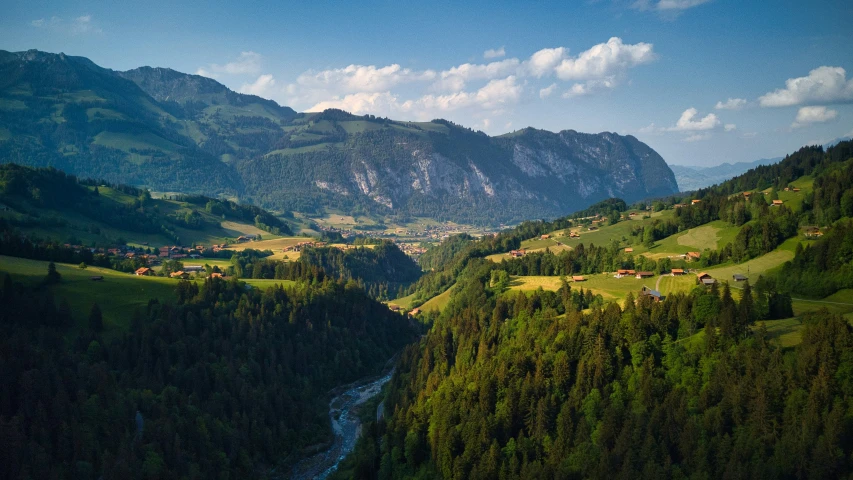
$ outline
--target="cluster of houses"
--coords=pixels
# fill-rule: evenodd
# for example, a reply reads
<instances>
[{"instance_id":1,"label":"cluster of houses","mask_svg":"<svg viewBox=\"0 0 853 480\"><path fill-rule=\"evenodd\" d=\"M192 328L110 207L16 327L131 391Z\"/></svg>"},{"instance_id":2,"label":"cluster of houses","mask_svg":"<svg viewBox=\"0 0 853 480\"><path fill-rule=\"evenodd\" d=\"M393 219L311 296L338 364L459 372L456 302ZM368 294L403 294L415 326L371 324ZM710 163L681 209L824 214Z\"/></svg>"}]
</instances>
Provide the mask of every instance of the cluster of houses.
<instances>
[{"instance_id":1,"label":"cluster of houses","mask_svg":"<svg viewBox=\"0 0 853 480\"><path fill-rule=\"evenodd\" d=\"M183 270L172 272L169 274L170 278L182 279L186 279L190 278L190 274L197 273L195 274L201 273L206 271L203 265L184 265ZM150 267L141 267L134 272L134 275L139 276L152 276L156 274ZM224 278L222 273L215 272L210 274L210 278Z\"/></svg>"},{"instance_id":2,"label":"cluster of houses","mask_svg":"<svg viewBox=\"0 0 853 480\"><path fill-rule=\"evenodd\" d=\"M638 279L649 278L654 277L654 272L648 271L638 271L631 269L619 269L614 276L615 278L634 277Z\"/></svg>"},{"instance_id":3,"label":"cluster of houses","mask_svg":"<svg viewBox=\"0 0 853 480\"><path fill-rule=\"evenodd\" d=\"M286 247L283 250L284 253L297 253L303 250L308 247L321 247L326 246L326 242L314 241L309 240L298 242L297 244Z\"/></svg>"}]
</instances>

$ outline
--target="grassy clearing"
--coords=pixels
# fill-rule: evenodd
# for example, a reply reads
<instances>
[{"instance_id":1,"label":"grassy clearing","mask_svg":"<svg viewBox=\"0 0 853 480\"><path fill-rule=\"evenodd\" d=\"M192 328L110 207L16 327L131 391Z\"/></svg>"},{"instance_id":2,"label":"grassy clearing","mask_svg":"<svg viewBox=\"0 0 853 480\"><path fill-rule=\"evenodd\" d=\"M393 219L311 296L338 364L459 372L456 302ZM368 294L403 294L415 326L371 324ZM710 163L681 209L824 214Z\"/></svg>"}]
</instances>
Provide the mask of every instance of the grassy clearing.
<instances>
[{"instance_id":1,"label":"grassy clearing","mask_svg":"<svg viewBox=\"0 0 853 480\"><path fill-rule=\"evenodd\" d=\"M414 301L415 293L407 296L399 298L385 302L390 305L396 305L403 309L407 310L411 308L413 299Z\"/></svg>"},{"instance_id":2,"label":"grassy clearing","mask_svg":"<svg viewBox=\"0 0 853 480\"><path fill-rule=\"evenodd\" d=\"M283 253L283 249L297 244L304 241L310 241L310 239L303 237L282 237L273 239L248 242L230 245L227 249L236 252L240 252L247 249L264 250L271 250L273 255L267 258L282 260L286 255L288 260L294 260L299 257L299 253L291 252Z\"/></svg>"},{"instance_id":3,"label":"grassy clearing","mask_svg":"<svg viewBox=\"0 0 853 480\"><path fill-rule=\"evenodd\" d=\"M452 291L454 287L452 286L442 293L434 297L426 302L420 306L421 311L436 311L441 312L446 306L450 300Z\"/></svg>"},{"instance_id":4,"label":"grassy clearing","mask_svg":"<svg viewBox=\"0 0 853 480\"><path fill-rule=\"evenodd\" d=\"M623 301L630 291L636 296L644 286L654 288L657 277L642 279L637 279L632 276L616 278L611 274L596 274L594 275L585 275L586 281L582 282L569 282L573 289L591 290L596 294L601 294L605 300L612 300ZM554 276L512 276L510 284L510 290L527 291L533 291L539 289L555 291L561 287L561 278Z\"/></svg>"},{"instance_id":5,"label":"grassy clearing","mask_svg":"<svg viewBox=\"0 0 853 480\"><path fill-rule=\"evenodd\" d=\"M126 329L129 325L132 313L136 308L144 308L150 299L157 298L163 301L172 301L176 298L175 293L176 280L158 277L140 277L107 269L92 267L81 269L76 265L56 264L57 270L62 276L60 284L50 287L57 299L65 297L74 313L74 319L80 329L86 328L88 313L93 303L98 303L102 310L106 330L118 332ZM33 286L39 284L46 274L49 262L38 261L4 256L0 256L0 272L9 273L14 281ZM103 276L105 280L98 282L92 281L91 276Z\"/></svg>"}]
</instances>

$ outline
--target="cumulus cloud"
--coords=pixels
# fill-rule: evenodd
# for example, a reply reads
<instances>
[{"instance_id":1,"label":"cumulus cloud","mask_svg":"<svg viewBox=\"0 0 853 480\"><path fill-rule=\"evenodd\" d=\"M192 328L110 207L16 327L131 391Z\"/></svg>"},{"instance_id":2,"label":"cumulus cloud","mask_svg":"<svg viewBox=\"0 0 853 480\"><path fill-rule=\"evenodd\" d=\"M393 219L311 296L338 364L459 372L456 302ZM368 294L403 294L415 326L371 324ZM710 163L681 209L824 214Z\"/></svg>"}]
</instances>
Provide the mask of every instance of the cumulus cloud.
<instances>
[{"instance_id":1,"label":"cumulus cloud","mask_svg":"<svg viewBox=\"0 0 853 480\"><path fill-rule=\"evenodd\" d=\"M720 101L719 100L715 106L715 109L720 110L740 110L745 106L747 102L745 99L737 98L729 98L724 102Z\"/></svg>"},{"instance_id":2,"label":"cumulus cloud","mask_svg":"<svg viewBox=\"0 0 853 480\"><path fill-rule=\"evenodd\" d=\"M544 99L550 96L555 92L557 88L557 83L553 83L547 87L540 89L539 94L540 99Z\"/></svg>"},{"instance_id":3,"label":"cumulus cloud","mask_svg":"<svg viewBox=\"0 0 853 480\"><path fill-rule=\"evenodd\" d=\"M801 105L806 103L819 104L827 104L847 102L853 101L853 79L847 81L845 69L840 67L821 66L810 71L808 76L788 79L785 88L770 92L760 97L759 102L762 107L779 107Z\"/></svg>"},{"instance_id":4,"label":"cumulus cloud","mask_svg":"<svg viewBox=\"0 0 853 480\"><path fill-rule=\"evenodd\" d=\"M272 74L265 74L259 76L255 82L243 84L239 89L240 93L262 96L268 96L274 88L276 83Z\"/></svg>"},{"instance_id":5,"label":"cumulus cloud","mask_svg":"<svg viewBox=\"0 0 853 480\"><path fill-rule=\"evenodd\" d=\"M612 37L605 43L598 44L580 54L575 58L565 58L555 68L556 76L562 80L581 80L600 79L608 77L614 77L623 73L630 68L653 61L656 57L653 49L653 45L648 43L626 44L619 37Z\"/></svg>"},{"instance_id":6,"label":"cumulus cloud","mask_svg":"<svg viewBox=\"0 0 853 480\"><path fill-rule=\"evenodd\" d=\"M726 132L730 132L736 130L736 128L737 128L735 124L726 124L724 125L724 129Z\"/></svg>"},{"instance_id":7,"label":"cumulus cloud","mask_svg":"<svg viewBox=\"0 0 853 480\"><path fill-rule=\"evenodd\" d=\"M245 51L240 53L236 60L223 64L211 64L207 67L201 67L195 72L198 75L214 78L221 74L234 75L252 75L260 73L261 69L262 56L256 52L250 51Z\"/></svg>"},{"instance_id":8,"label":"cumulus cloud","mask_svg":"<svg viewBox=\"0 0 853 480\"><path fill-rule=\"evenodd\" d=\"M311 112L324 110L330 108L339 108L357 114L371 113L376 114L411 114L420 119L428 119L444 113L463 109L474 108L494 111L517 103L521 96L523 87L514 75L506 78L492 80L476 91L463 91L442 95L429 94L410 100L400 101L398 96L388 92L361 92L319 102L306 110Z\"/></svg>"},{"instance_id":9,"label":"cumulus cloud","mask_svg":"<svg viewBox=\"0 0 853 480\"><path fill-rule=\"evenodd\" d=\"M567 55L569 50L563 47L549 48L542 49L536 52L525 62L525 66L528 73L533 76L539 78L547 74L551 74L556 66L560 64Z\"/></svg>"},{"instance_id":10,"label":"cumulus cloud","mask_svg":"<svg viewBox=\"0 0 853 480\"><path fill-rule=\"evenodd\" d=\"M504 57L506 54L505 49L502 45L499 49L491 49L484 51L483 56L486 59L490 59Z\"/></svg>"},{"instance_id":11,"label":"cumulus cloud","mask_svg":"<svg viewBox=\"0 0 853 480\"><path fill-rule=\"evenodd\" d=\"M303 87L327 89L331 91L345 93L368 92L379 92L386 91L390 88L404 83L434 79L437 75L433 70L417 71L401 67L398 63L382 67L377 67L373 65L358 65L352 64L343 68L314 71L309 71L302 74L297 78L297 83Z\"/></svg>"},{"instance_id":12,"label":"cumulus cloud","mask_svg":"<svg viewBox=\"0 0 853 480\"><path fill-rule=\"evenodd\" d=\"M838 112L835 110L831 110L824 106L805 106L807 107L802 107L798 110L795 121L791 126L793 128L797 128L807 126L814 123L823 123L836 119Z\"/></svg>"},{"instance_id":13,"label":"cumulus cloud","mask_svg":"<svg viewBox=\"0 0 853 480\"><path fill-rule=\"evenodd\" d=\"M671 127L667 130L674 131L702 131L711 130L719 126L721 122L715 114L711 113L697 120L698 110L694 108L689 108L684 111L674 127Z\"/></svg>"},{"instance_id":14,"label":"cumulus cloud","mask_svg":"<svg viewBox=\"0 0 853 480\"><path fill-rule=\"evenodd\" d=\"M485 64L476 64L466 63L441 72L439 76L439 80L433 85L434 90L439 91L458 91L463 89L467 82L477 80L489 80L504 77L517 71L520 63L518 59L512 58Z\"/></svg>"},{"instance_id":15,"label":"cumulus cloud","mask_svg":"<svg viewBox=\"0 0 853 480\"><path fill-rule=\"evenodd\" d=\"M570 89L563 93L563 98L572 98L574 97L588 95L600 90L611 89L615 87L617 83L615 75L601 79L595 80L589 80L585 82L573 84Z\"/></svg>"}]
</instances>

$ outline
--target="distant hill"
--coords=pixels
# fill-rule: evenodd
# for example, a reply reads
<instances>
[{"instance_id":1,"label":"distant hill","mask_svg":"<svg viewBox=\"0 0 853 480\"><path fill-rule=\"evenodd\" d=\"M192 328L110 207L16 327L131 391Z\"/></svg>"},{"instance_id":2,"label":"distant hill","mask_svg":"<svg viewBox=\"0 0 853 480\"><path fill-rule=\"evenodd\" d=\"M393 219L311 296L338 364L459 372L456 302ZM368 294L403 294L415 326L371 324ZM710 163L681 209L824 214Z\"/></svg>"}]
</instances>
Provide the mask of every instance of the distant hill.
<instances>
[{"instance_id":1,"label":"distant hill","mask_svg":"<svg viewBox=\"0 0 853 480\"><path fill-rule=\"evenodd\" d=\"M725 163L712 167L669 165L675 176L678 183L679 188L681 192L691 191L717 184L724 181L746 172L753 168L762 165L769 165L781 161L783 157L774 157L776 158L762 159L751 162Z\"/></svg>"},{"instance_id":2,"label":"distant hill","mask_svg":"<svg viewBox=\"0 0 853 480\"><path fill-rule=\"evenodd\" d=\"M530 128L495 137L442 120L418 123L355 115L334 109L319 113L299 113L260 97L235 93L212 79L163 68L142 67L121 73L100 67L86 58L34 51L16 53L0 51L0 162L53 167L82 176L152 188L157 191L195 193L236 198L281 211L294 210L313 214L332 207L350 213L427 217L480 224L492 224L563 215L612 196L630 201L677 192L677 184L672 172L657 152L635 138L612 133L588 134L567 130L555 133Z\"/></svg>"}]
</instances>

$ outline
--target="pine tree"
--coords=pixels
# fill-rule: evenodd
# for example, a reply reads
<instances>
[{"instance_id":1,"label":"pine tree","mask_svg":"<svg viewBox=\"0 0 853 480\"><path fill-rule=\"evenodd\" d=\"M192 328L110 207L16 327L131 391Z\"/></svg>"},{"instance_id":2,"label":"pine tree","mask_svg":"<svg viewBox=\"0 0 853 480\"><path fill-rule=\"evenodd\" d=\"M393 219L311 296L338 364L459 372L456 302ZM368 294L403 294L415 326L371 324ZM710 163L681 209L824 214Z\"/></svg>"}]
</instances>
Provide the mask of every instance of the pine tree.
<instances>
[{"instance_id":1,"label":"pine tree","mask_svg":"<svg viewBox=\"0 0 853 480\"><path fill-rule=\"evenodd\" d=\"M103 331L103 321L101 309L97 303L94 303L90 311L88 321L89 327L92 331L99 332Z\"/></svg>"}]
</instances>

